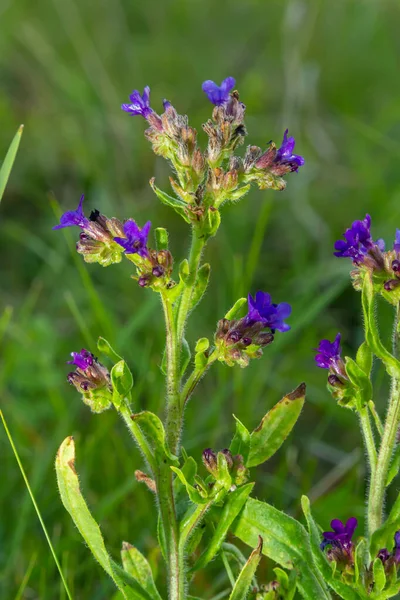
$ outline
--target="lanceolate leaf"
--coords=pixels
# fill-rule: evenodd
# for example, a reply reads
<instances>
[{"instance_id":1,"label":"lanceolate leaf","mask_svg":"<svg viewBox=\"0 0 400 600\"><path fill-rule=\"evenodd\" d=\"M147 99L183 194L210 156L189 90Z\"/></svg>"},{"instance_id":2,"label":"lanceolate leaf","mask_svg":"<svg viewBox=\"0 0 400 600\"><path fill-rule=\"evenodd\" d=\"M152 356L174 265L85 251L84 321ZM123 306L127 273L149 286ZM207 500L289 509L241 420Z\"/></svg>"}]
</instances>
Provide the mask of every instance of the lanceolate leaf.
<instances>
[{"instance_id":1,"label":"lanceolate leaf","mask_svg":"<svg viewBox=\"0 0 400 600\"><path fill-rule=\"evenodd\" d=\"M6 185L10 175L11 171L17 152L20 142L23 130L23 125L21 125L18 130L9 148L3 163L0 168L0 201L1 201Z\"/></svg>"},{"instance_id":2,"label":"lanceolate leaf","mask_svg":"<svg viewBox=\"0 0 400 600\"><path fill-rule=\"evenodd\" d=\"M263 553L282 566L288 569L295 568L298 574L297 586L300 592L305 599L331 600L331 597L322 578L314 565L310 544L309 537L303 526L291 517L264 502L249 498L241 514L233 527L233 533L240 539L251 547L255 547L258 541L258 536L261 535L264 541Z\"/></svg>"},{"instance_id":3,"label":"lanceolate leaf","mask_svg":"<svg viewBox=\"0 0 400 600\"><path fill-rule=\"evenodd\" d=\"M226 501L223 508L216 528L211 540L207 545L207 548L195 564L193 570L198 570L204 568L214 557L219 551L232 524L242 509L254 486L254 483L250 483L236 489L228 494Z\"/></svg>"},{"instance_id":4,"label":"lanceolate leaf","mask_svg":"<svg viewBox=\"0 0 400 600\"><path fill-rule=\"evenodd\" d=\"M376 322L374 309L375 299L372 279L370 274L367 271L364 275L364 279L362 293L362 303L364 315L365 334L368 345L376 356L383 362L389 374L400 379L400 363L384 346L380 339L378 328Z\"/></svg>"},{"instance_id":5,"label":"lanceolate leaf","mask_svg":"<svg viewBox=\"0 0 400 600\"><path fill-rule=\"evenodd\" d=\"M132 545L123 541L121 553L122 563L125 570L128 573L149 593L152 599L157 600L162 600L160 595L155 585L150 565L146 559L139 550Z\"/></svg>"},{"instance_id":6,"label":"lanceolate leaf","mask_svg":"<svg viewBox=\"0 0 400 600\"><path fill-rule=\"evenodd\" d=\"M232 454L235 455L239 454L243 456L244 461L245 465L247 462L250 449L250 434L246 427L234 415L236 422L236 431L229 448Z\"/></svg>"},{"instance_id":7,"label":"lanceolate leaf","mask_svg":"<svg viewBox=\"0 0 400 600\"><path fill-rule=\"evenodd\" d=\"M67 437L61 445L58 451L56 461L56 469L58 485L61 498L65 508L70 514L75 524L95 558L112 579L124 598L128 600L152 600L152 596L136 581L111 559L106 550L100 528L93 518L81 493L79 482L75 466L75 449L73 437Z\"/></svg>"},{"instance_id":8,"label":"lanceolate leaf","mask_svg":"<svg viewBox=\"0 0 400 600\"><path fill-rule=\"evenodd\" d=\"M164 427L162 422L157 415L149 411L142 411L142 412L131 415L132 420L138 424L149 443L154 453L167 456L170 461L177 464L178 460L171 452L168 447Z\"/></svg>"},{"instance_id":9,"label":"lanceolate leaf","mask_svg":"<svg viewBox=\"0 0 400 600\"><path fill-rule=\"evenodd\" d=\"M246 467L252 467L258 465L266 461L277 451L291 431L299 416L304 403L306 387L303 382L292 392L286 396L265 415L260 424L251 434L249 455L247 460Z\"/></svg>"},{"instance_id":10,"label":"lanceolate leaf","mask_svg":"<svg viewBox=\"0 0 400 600\"><path fill-rule=\"evenodd\" d=\"M239 575L231 594L228 600L245 600L252 584L252 580L254 576L262 555L263 540L261 536L259 536L258 544L255 550L254 549Z\"/></svg>"},{"instance_id":11,"label":"lanceolate leaf","mask_svg":"<svg viewBox=\"0 0 400 600\"><path fill-rule=\"evenodd\" d=\"M358 591L357 592L351 587L334 576L332 569L320 547L321 537L318 527L311 514L309 499L305 495L302 498L302 508L307 521L310 537L310 542L314 563L320 572L326 583L344 600L360 600L369 596L365 595Z\"/></svg>"},{"instance_id":12,"label":"lanceolate leaf","mask_svg":"<svg viewBox=\"0 0 400 600\"><path fill-rule=\"evenodd\" d=\"M183 217L186 222L190 223L190 220L187 214L186 209L186 204L182 201L176 198L170 196L155 186L154 179L153 177L150 181L150 184L153 190L162 203L173 208L179 215Z\"/></svg>"}]
</instances>

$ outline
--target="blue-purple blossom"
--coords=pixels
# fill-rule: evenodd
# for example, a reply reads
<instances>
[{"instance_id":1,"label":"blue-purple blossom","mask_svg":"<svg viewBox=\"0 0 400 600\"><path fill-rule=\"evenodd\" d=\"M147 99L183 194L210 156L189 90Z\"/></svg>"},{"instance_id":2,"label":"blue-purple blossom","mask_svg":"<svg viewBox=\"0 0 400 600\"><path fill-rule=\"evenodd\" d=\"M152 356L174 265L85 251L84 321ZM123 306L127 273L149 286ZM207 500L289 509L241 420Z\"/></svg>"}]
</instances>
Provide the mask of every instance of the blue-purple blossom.
<instances>
[{"instance_id":1,"label":"blue-purple blossom","mask_svg":"<svg viewBox=\"0 0 400 600\"><path fill-rule=\"evenodd\" d=\"M277 330L283 332L290 330L290 326L283 321L290 316L292 310L290 304L286 303L275 304L271 302L271 298L270 294L258 290L254 298L249 293L248 298L248 315L246 316L247 324L250 325L258 322L262 323L264 327L268 327L272 330Z\"/></svg>"},{"instance_id":2,"label":"blue-purple blossom","mask_svg":"<svg viewBox=\"0 0 400 600\"><path fill-rule=\"evenodd\" d=\"M67 362L67 364L72 364L84 371L90 366L92 366L94 362L94 357L92 353L85 349L83 349L79 352L72 352L71 355L73 360Z\"/></svg>"},{"instance_id":3,"label":"blue-purple blossom","mask_svg":"<svg viewBox=\"0 0 400 600\"><path fill-rule=\"evenodd\" d=\"M316 348L317 355L316 353L315 359L317 366L324 369L329 369L336 366L341 359L341 348L340 343L341 339L341 335L339 332L336 336L334 341L332 342L326 339L321 340L317 349Z\"/></svg>"},{"instance_id":4,"label":"blue-purple blossom","mask_svg":"<svg viewBox=\"0 0 400 600\"><path fill-rule=\"evenodd\" d=\"M331 527L334 531L323 532L323 540L321 544L321 549L324 549L326 545L330 544L335 547L347 551L351 550L352 546L352 538L358 523L356 517L352 517L347 520L345 525L338 519L331 520Z\"/></svg>"},{"instance_id":5,"label":"blue-purple blossom","mask_svg":"<svg viewBox=\"0 0 400 600\"><path fill-rule=\"evenodd\" d=\"M83 207L84 195L82 195L79 202L77 209L74 211L68 211L63 214L60 219L60 224L53 227L52 229L55 230L71 226L78 226L83 229L89 224L89 220L85 216L83 212Z\"/></svg>"},{"instance_id":6,"label":"blue-purple blossom","mask_svg":"<svg viewBox=\"0 0 400 600\"><path fill-rule=\"evenodd\" d=\"M130 219L123 224L124 231L126 238L116 237L113 240L124 248L126 254L132 254L136 253L145 259L150 255L147 246L147 241L152 222L148 221L141 229L134 220Z\"/></svg>"},{"instance_id":7,"label":"blue-purple blossom","mask_svg":"<svg viewBox=\"0 0 400 600\"><path fill-rule=\"evenodd\" d=\"M371 223L371 217L367 214L364 220L357 220L353 222L351 226L344 234L345 240L340 240L336 241L334 246L336 251L334 255L338 257L348 257L352 258L354 263L357 264L362 263L366 254L374 245L371 235L370 229ZM384 248L383 240L378 240L377 244L380 249Z\"/></svg>"},{"instance_id":8,"label":"blue-purple blossom","mask_svg":"<svg viewBox=\"0 0 400 600\"><path fill-rule=\"evenodd\" d=\"M141 95L138 90L134 90L129 97L131 103L125 103L121 105L122 110L123 110L132 116L140 115L147 119L152 112L153 112L150 106L150 89L147 85Z\"/></svg>"},{"instance_id":9,"label":"blue-purple blossom","mask_svg":"<svg viewBox=\"0 0 400 600\"><path fill-rule=\"evenodd\" d=\"M400 229L396 229L395 241L394 242L393 249L394 249L396 253L400 253Z\"/></svg>"},{"instance_id":10,"label":"blue-purple blossom","mask_svg":"<svg viewBox=\"0 0 400 600\"><path fill-rule=\"evenodd\" d=\"M280 148L278 149L274 159L274 163L285 164L289 164L292 166L292 170L297 172L299 167L304 165L305 161L303 157L299 155L293 154L293 152L295 145L295 138L292 136L288 137L288 129L286 129L284 133L283 140Z\"/></svg>"},{"instance_id":11,"label":"blue-purple blossom","mask_svg":"<svg viewBox=\"0 0 400 600\"><path fill-rule=\"evenodd\" d=\"M229 100L230 92L235 85L235 79L232 77L228 77L222 81L221 85L219 86L214 82L210 80L205 81L202 85L202 89L205 93L210 101L215 105L219 106L225 104Z\"/></svg>"}]
</instances>

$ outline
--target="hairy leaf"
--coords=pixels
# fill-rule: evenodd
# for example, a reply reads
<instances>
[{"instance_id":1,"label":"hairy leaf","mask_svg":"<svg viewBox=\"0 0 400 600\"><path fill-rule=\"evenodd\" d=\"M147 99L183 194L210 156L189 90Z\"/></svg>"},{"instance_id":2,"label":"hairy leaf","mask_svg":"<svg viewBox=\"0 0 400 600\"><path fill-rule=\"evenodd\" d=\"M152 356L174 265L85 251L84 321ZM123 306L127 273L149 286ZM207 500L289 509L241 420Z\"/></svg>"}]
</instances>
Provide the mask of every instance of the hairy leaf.
<instances>
[{"instance_id":1,"label":"hairy leaf","mask_svg":"<svg viewBox=\"0 0 400 600\"><path fill-rule=\"evenodd\" d=\"M248 498L254 486L254 483L250 483L236 489L228 494L214 533L205 550L196 563L193 568L194 571L204 568L215 556L219 551L232 524L242 509Z\"/></svg>"},{"instance_id":2,"label":"hairy leaf","mask_svg":"<svg viewBox=\"0 0 400 600\"><path fill-rule=\"evenodd\" d=\"M233 532L237 537L253 548L257 543L259 534L264 539L263 553L282 566L288 569L296 569L298 576L297 587L305 599L332 600L323 580L314 564L308 535L303 526L298 522L284 513L263 502L249 498L243 510L233 528Z\"/></svg>"},{"instance_id":3,"label":"hairy leaf","mask_svg":"<svg viewBox=\"0 0 400 600\"><path fill-rule=\"evenodd\" d=\"M162 456L166 456L171 462L175 463L179 462L176 456L173 455L170 450L167 443L166 436L163 424L159 417L150 411L142 411L142 412L131 415L132 420L137 423L148 441L151 448L154 454L159 454Z\"/></svg>"},{"instance_id":4,"label":"hairy leaf","mask_svg":"<svg viewBox=\"0 0 400 600\"><path fill-rule=\"evenodd\" d=\"M124 541L122 545L121 555L123 567L127 573L128 573L148 592L152 599L157 600L162 600L160 595L156 587L150 565L147 560L139 550L132 545Z\"/></svg>"},{"instance_id":5,"label":"hairy leaf","mask_svg":"<svg viewBox=\"0 0 400 600\"><path fill-rule=\"evenodd\" d=\"M93 518L81 493L78 477L75 467L75 447L73 438L71 436L66 438L59 448L56 459L56 469L59 492L64 506L71 516L75 524L90 550L95 558L112 579L124 598L128 600L152 600L151 596L128 574L111 559L106 550L100 528Z\"/></svg>"},{"instance_id":6,"label":"hairy leaf","mask_svg":"<svg viewBox=\"0 0 400 600\"><path fill-rule=\"evenodd\" d=\"M306 387L303 382L296 389L281 400L265 415L257 428L251 433L250 442L250 450L246 465L248 467L256 466L266 461L277 451L291 431L299 416L304 403Z\"/></svg>"},{"instance_id":7,"label":"hairy leaf","mask_svg":"<svg viewBox=\"0 0 400 600\"><path fill-rule=\"evenodd\" d=\"M235 455L239 454L243 456L244 462L246 464L248 459L250 448L250 433L248 430L235 415L233 415L235 419L236 423L236 431L229 448L232 454Z\"/></svg>"},{"instance_id":8,"label":"hairy leaf","mask_svg":"<svg viewBox=\"0 0 400 600\"><path fill-rule=\"evenodd\" d=\"M246 600L252 584L252 580L254 576L262 555L263 539L259 535L257 547L251 554L248 560L241 571L236 581L229 600Z\"/></svg>"}]
</instances>

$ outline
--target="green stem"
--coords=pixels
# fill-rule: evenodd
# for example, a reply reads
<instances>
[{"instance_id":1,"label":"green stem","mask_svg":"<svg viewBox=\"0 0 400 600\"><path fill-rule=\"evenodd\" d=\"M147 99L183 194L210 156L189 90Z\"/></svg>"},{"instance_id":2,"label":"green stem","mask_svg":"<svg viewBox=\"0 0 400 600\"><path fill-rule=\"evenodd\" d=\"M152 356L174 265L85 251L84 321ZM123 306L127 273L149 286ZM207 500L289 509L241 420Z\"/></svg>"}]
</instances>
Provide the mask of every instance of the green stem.
<instances>
[{"instance_id":1,"label":"green stem","mask_svg":"<svg viewBox=\"0 0 400 600\"><path fill-rule=\"evenodd\" d=\"M166 343L167 365L167 396L166 419L166 433L167 439L171 452L175 454L178 450L182 424L182 413L180 405L180 392L179 369L180 347L178 343L176 328L172 306L169 299L166 295L161 294L166 326Z\"/></svg>"},{"instance_id":2,"label":"green stem","mask_svg":"<svg viewBox=\"0 0 400 600\"><path fill-rule=\"evenodd\" d=\"M203 235L199 235L200 232L194 227L192 230L192 240L189 258L189 275L184 290L180 299L177 314L176 324L177 334L177 340L180 348L190 307L192 297L202 253L205 243Z\"/></svg>"},{"instance_id":3,"label":"green stem","mask_svg":"<svg viewBox=\"0 0 400 600\"><path fill-rule=\"evenodd\" d=\"M180 549L180 539L175 507L172 483L172 473L169 464L159 463L155 476L160 514L166 541L167 564L169 587L169 600L184 600L185 596L185 579L184 556Z\"/></svg>"},{"instance_id":4,"label":"green stem","mask_svg":"<svg viewBox=\"0 0 400 600\"><path fill-rule=\"evenodd\" d=\"M181 395L181 407L184 408L185 407L193 392L199 382L213 363L217 360L219 353L215 348L208 358L207 363L203 367L194 369L188 378L182 390Z\"/></svg>"},{"instance_id":5,"label":"green stem","mask_svg":"<svg viewBox=\"0 0 400 600\"><path fill-rule=\"evenodd\" d=\"M128 403L126 402L121 405L119 412L122 417L133 437L139 448L143 454L154 474L155 468L155 463L153 454L138 424L133 421L131 417L132 413Z\"/></svg>"},{"instance_id":6,"label":"green stem","mask_svg":"<svg viewBox=\"0 0 400 600\"><path fill-rule=\"evenodd\" d=\"M377 459L377 454L371 424L367 405L359 411L360 420L365 446L367 451L371 473L375 471Z\"/></svg>"},{"instance_id":7,"label":"green stem","mask_svg":"<svg viewBox=\"0 0 400 600\"><path fill-rule=\"evenodd\" d=\"M380 447L377 459L376 469L372 472L368 508L368 516L369 532L371 536L382 523L386 484L389 469L393 453L397 440L397 434L400 424L400 382L398 378L392 376L392 383L388 409L387 413ZM397 358L399 342L399 335L398 331L399 319L399 306L397 306L394 326L393 341L393 354Z\"/></svg>"}]
</instances>

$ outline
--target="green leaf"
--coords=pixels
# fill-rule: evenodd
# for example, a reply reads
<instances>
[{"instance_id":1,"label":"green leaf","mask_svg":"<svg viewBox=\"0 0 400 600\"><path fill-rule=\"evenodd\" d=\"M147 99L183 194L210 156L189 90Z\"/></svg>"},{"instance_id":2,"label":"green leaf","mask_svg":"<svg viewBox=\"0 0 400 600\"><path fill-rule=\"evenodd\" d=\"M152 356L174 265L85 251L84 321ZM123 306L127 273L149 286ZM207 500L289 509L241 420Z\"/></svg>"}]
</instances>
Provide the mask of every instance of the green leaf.
<instances>
[{"instance_id":1,"label":"green leaf","mask_svg":"<svg viewBox=\"0 0 400 600\"><path fill-rule=\"evenodd\" d=\"M188 260L186 258L180 263L179 270L179 276L181 280L184 284L187 284L190 276L190 269Z\"/></svg>"},{"instance_id":2,"label":"green leaf","mask_svg":"<svg viewBox=\"0 0 400 600\"><path fill-rule=\"evenodd\" d=\"M242 298L238 299L230 310L226 313L224 318L230 320L235 319L238 314L243 306L243 305L247 303L247 298Z\"/></svg>"},{"instance_id":3,"label":"green leaf","mask_svg":"<svg viewBox=\"0 0 400 600\"><path fill-rule=\"evenodd\" d=\"M251 467L256 466L266 461L277 451L291 431L301 412L304 403L306 387L303 382L296 389L281 400L265 415L257 428L251 433L250 440L250 449L246 466Z\"/></svg>"},{"instance_id":4,"label":"green leaf","mask_svg":"<svg viewBox=\"0 0 400 600\"><path fill-rule=\"evenodd\" d=\"M191 352L190 347L186 339L184 337L182 340L181 365L180 366L180 373L182 378L190 362L191 358Z\"/></svg>"},{"instance_id":5,"label":"green leaf","mask_svg":"<svg viewBox=\"0 0 400 600\"><path fill-rule=\"evenodd\" d=\"M310 545L309 537L303 526L293 518L263 502L249 498L233 529L233 533L246 544L254 548L260 534L264 540L263 553L285 568L290 569L296 569L298 576L297 587L305 599L331 600L331 597L322 578L314 565Z\"/></svg>"},{"instance_id":6,"label":"green leaf","mask_svg":"<svg viewBox=\"0 0 400 600\"><path fill-rule=\"evenodd\" d=\"M297 572L293 569L288 577L287 573L278 567L273 569L277 579L280 584L282 589L284 592L284 600L293 600L296 592L297 582Z\"/></svg>"},{"instance_id":7,"label":"green leaf","mask_svg":"<svg viewBox=\"0 0 400 600\"><path fill-rule=\"evenodd\" d=\"M189 312L193 310L201 300L205 292L208 285L210 274L211 268L209 263L205 263L198 270L195 284L193 290L189 308Z\"/></svg>"},{"instance_id":8,"label":"green leaf","mask_svg":"<svg viewBox=\"0 0 400 600\"><path fill-rule=\"evenodd\" d=\"M210 343L208 339L209 338L204 337L197 340L195 348L195 352L198 353L203 353L207 350L208 350Z\"/></svg>"},{"instance_id":9,"label":"green leaf","mask_svg":"<svg viewBox=\"0 0 400 600\"><path fill-rule=\"evenodd\" d=\"M0 171L0 202L4 193L6 185L8 181L12 168L17 152L20 142L23 131L24 126L22 124L18 130L12 141L5 158L1 166Z\"/></svg>"},{"instance_id":10,"label":"green leaf","mask_svg":"<svg viewBox=\"0 0 400 600\"><path fill-rule=\"evenodd\" d=\"M236 422L236 431L229 448L232 454L235 455L239 454L243 456L244 464L248 463L247 462L250 449L250 433L248 430L234 414L233 416Z\"/></svg>"},{"instance_id":11,"label":"green leaf","mask_svg":"<svg viewBox=\"0 0 400 600\"><path fill-rule=\"evenodd\" d=\"M73 437L69 436L63 442L58 451L56 459L56 469L59 492L64 506L71 516L76 526L86 543L95 558L112 579L124 598L128 600L153 600L139 583L123 571L108 555L100 529L91 514L81 493L78 477L75 466L75 447Z\"/></svg>"},{"instance_id":12,"label":"green leaf","mask_svg":"<svg viewBox=\"0 0 400 600\"><path fill-rule=\"evenodd\" d=\"M400 467L400 445L397 445L394 454L389 470L386 482L386 486L389 486L397 475L399 471Z\"/></svg>"},{"instance_id":13,"label":"green leaf","mask_svg":"<svg viewBox=\"0 0 400 600\"><path fill-rule=\"evenodd\" d=\"M363 596L359 592L355 592L350 586L335 578L330 565L324 553L320 548L321 537L321 533L316 523L313 518L311 513L309 500L306 496L302 496L301 502L303 511L307 521L309 531L311 551L314 559L314 563L318 569L323 579L339 596L345 600L360 600L360 598L367 598L367 595Z\"/></svg>"},{"instance_id":14,"label":"green leaf","mask_svg":"<svg viewBox=\"0 0 400 600\"><path fill-rule=\"evenodd\" d=\"M245 600L247 597L251 587L253 578L262 556L263 538L259 535L257 547L251 554L248 560L241 571L236 581L235 585L229 598L229 600Z\"/></svg>"},{"instance_id":15,"label":"green leaf","mask_svg":"<svg viewBox=\"0 0 400 600\"><path fill-rule=\"evenodd\" d=\"M221 221L221 216L219 210L215 210L209 209L207 215L207 220L205 224L204 228L205 240L215 235L220 225Z\"/></svg>"},{"instance_id":16,"label":"green leaf","mask_svg":"<svg viewBox=\"0 0 400 600\"><path fill-rule=\"evenodd\" d=\"M122 562L124 570L128 573L149 593L151 598L155 600L162 600L162 599L156 587L150 565L147 560L139 550L132 545L123 541L121 553Z\"/></svg>"},{"instance_id":17,"label":"green leaf","mask_svg":"<svg viewBox=\"0 0 400 600\"><path fill-rule=\"evenodd\" d=\"M170 196L155 186L154 182L155 180L153 177L150 181L150 184L153 190L161 202L166 205L173 208L187 223L190 223L190 220L187 214L186 209L186 204L182 201L176 198Z\"/></svg>"},{"instance_id":18,"label":"green leaf","mask_svg":"<svg viewBox=\"0 0 400 600\"><path fill-rule=\"evenodd\" d=\"M357 389L359 393L359 397L361 401L361 406L356 407L359 409L366 405L371 399L373 394L371 381L370 381L369 377L352 358L346 356L345 361L345 366L346 372L351 382Z\"/></svg>"},{"instance_id":19,"label":"green leaf","mask_svg":"<svg viewBox=\"0 0 400 600\"><path fill-rule=\"evenodd\" d=\"M114 362L118 362L122 360L122 357L116 353L109 343L105 338L101 337L98 338L97 347L99 351L99 352L107 356Z\"/></svg>"},{"instance_id":20,"label":"green leaf","mask_svg":"<svg viewBox=\"0 0 400 600\"><path fill-rule=\"evenodd\" d=\"M192 485L188 482L184 474L181 469L177 468L178 467L171 466L171 470L173 470L176 474L182 483L185 487L188 495L191 501L195 504L205 504L209 501L207 497L203 497L197 489Z\"/></svg>"},{"instance_id":21,"label":"green leaf","mask_svg":"<svg viewBox=\"0 0 400 600\"><path fill-rule=\"evenodd\" d=\"M373 361L373 354L368 344L364 341L360 346L357 352L356 357L356 361L358 365L362 370L365 374L370 375L372 369Z\"/></svg>"},{"instance_id":22,"label":"green leaf","mask_svg":"<svg viewBox=\"0 0 400 600\"><path fill-rule=\"evenodd\" d=\"M166 250L168 250L169 242L169 238L167 230L164 228L158 227L160 228L156 228L154 234L155 234L156 246L157 251Z\"/></svg>"},{"instance_id":23,"label":"green leaf","mask_svg":"<svg viewBox=\"0 0 400 600\"><path fill-rule=\"evenodd\" d=\"M163 424L157 415L149 411L142 411L142 412L131 415L132 420L138 424L149 444L155 456L166 456L172 463L179 463L177 457L173 455L169 449L166 439L166 436Z\"/></svg>"},{"instance_id":24,"label":"green leaf","mask_svg":"<svg viewBox=\"0 0 400 600\"><path fill-rule=\"evenodd\" d=\"M365 570L369 565L370 561L368 549L368 544L365 538L361 538L357 544L355 551L355 562L354 566L355 572L355 582L357 583L362 576Z\"/></svg>"},{"instance_id":25,"label":"green leaf","mask_svg":"<svg viewBox=\"0 0 400 600\"><path fill-rule=\"evenodd\" d=\"M364 279L362 291L362 302L364 317L365 334L367 343L373 352L384 364L389 375L400 378L400 363L385 347L380 340L378 328L376 322L374 310L375 298L372 279L370 273L366 272L364 275Z\"/></svg>"},{"instance_id":26,"label":"green leaf","mask_svg":"<svg viewBox=\"0 0 400 600\"><path fill-rule=\"evenodd\" d=\"M382 592L386 584L386 578L384 566L382 562L379 558L375 558L373 562L373 568L374 588L374 592Z\"/></svg>"},{"instance_id":27,"label":"green leaf","mask_svg":"<svg viewBox=\"0 0 400 600\"><path fill-rule=\"evenodd\" d=\"M255 483L250 483L236 489L228 494L215 530L211 539L207 544L207 548L199 558L193 568L193 572L203 568L215 557L215 555L219 552L227 534L233 522L239 514L253 489Z\"/></svg>"},{"instance_id":28,"label":"green leaf","mask_svg":"<svg viewBox=\"0 0 400 600\"><path fill-rule=\"evenodd\" d=\"M124 398L129 397L133 384L133 377L129 368L124 360L121 360L114 365L110 373L113 390L113 403L118 410Z\"/></svg>"}]
</instances>

